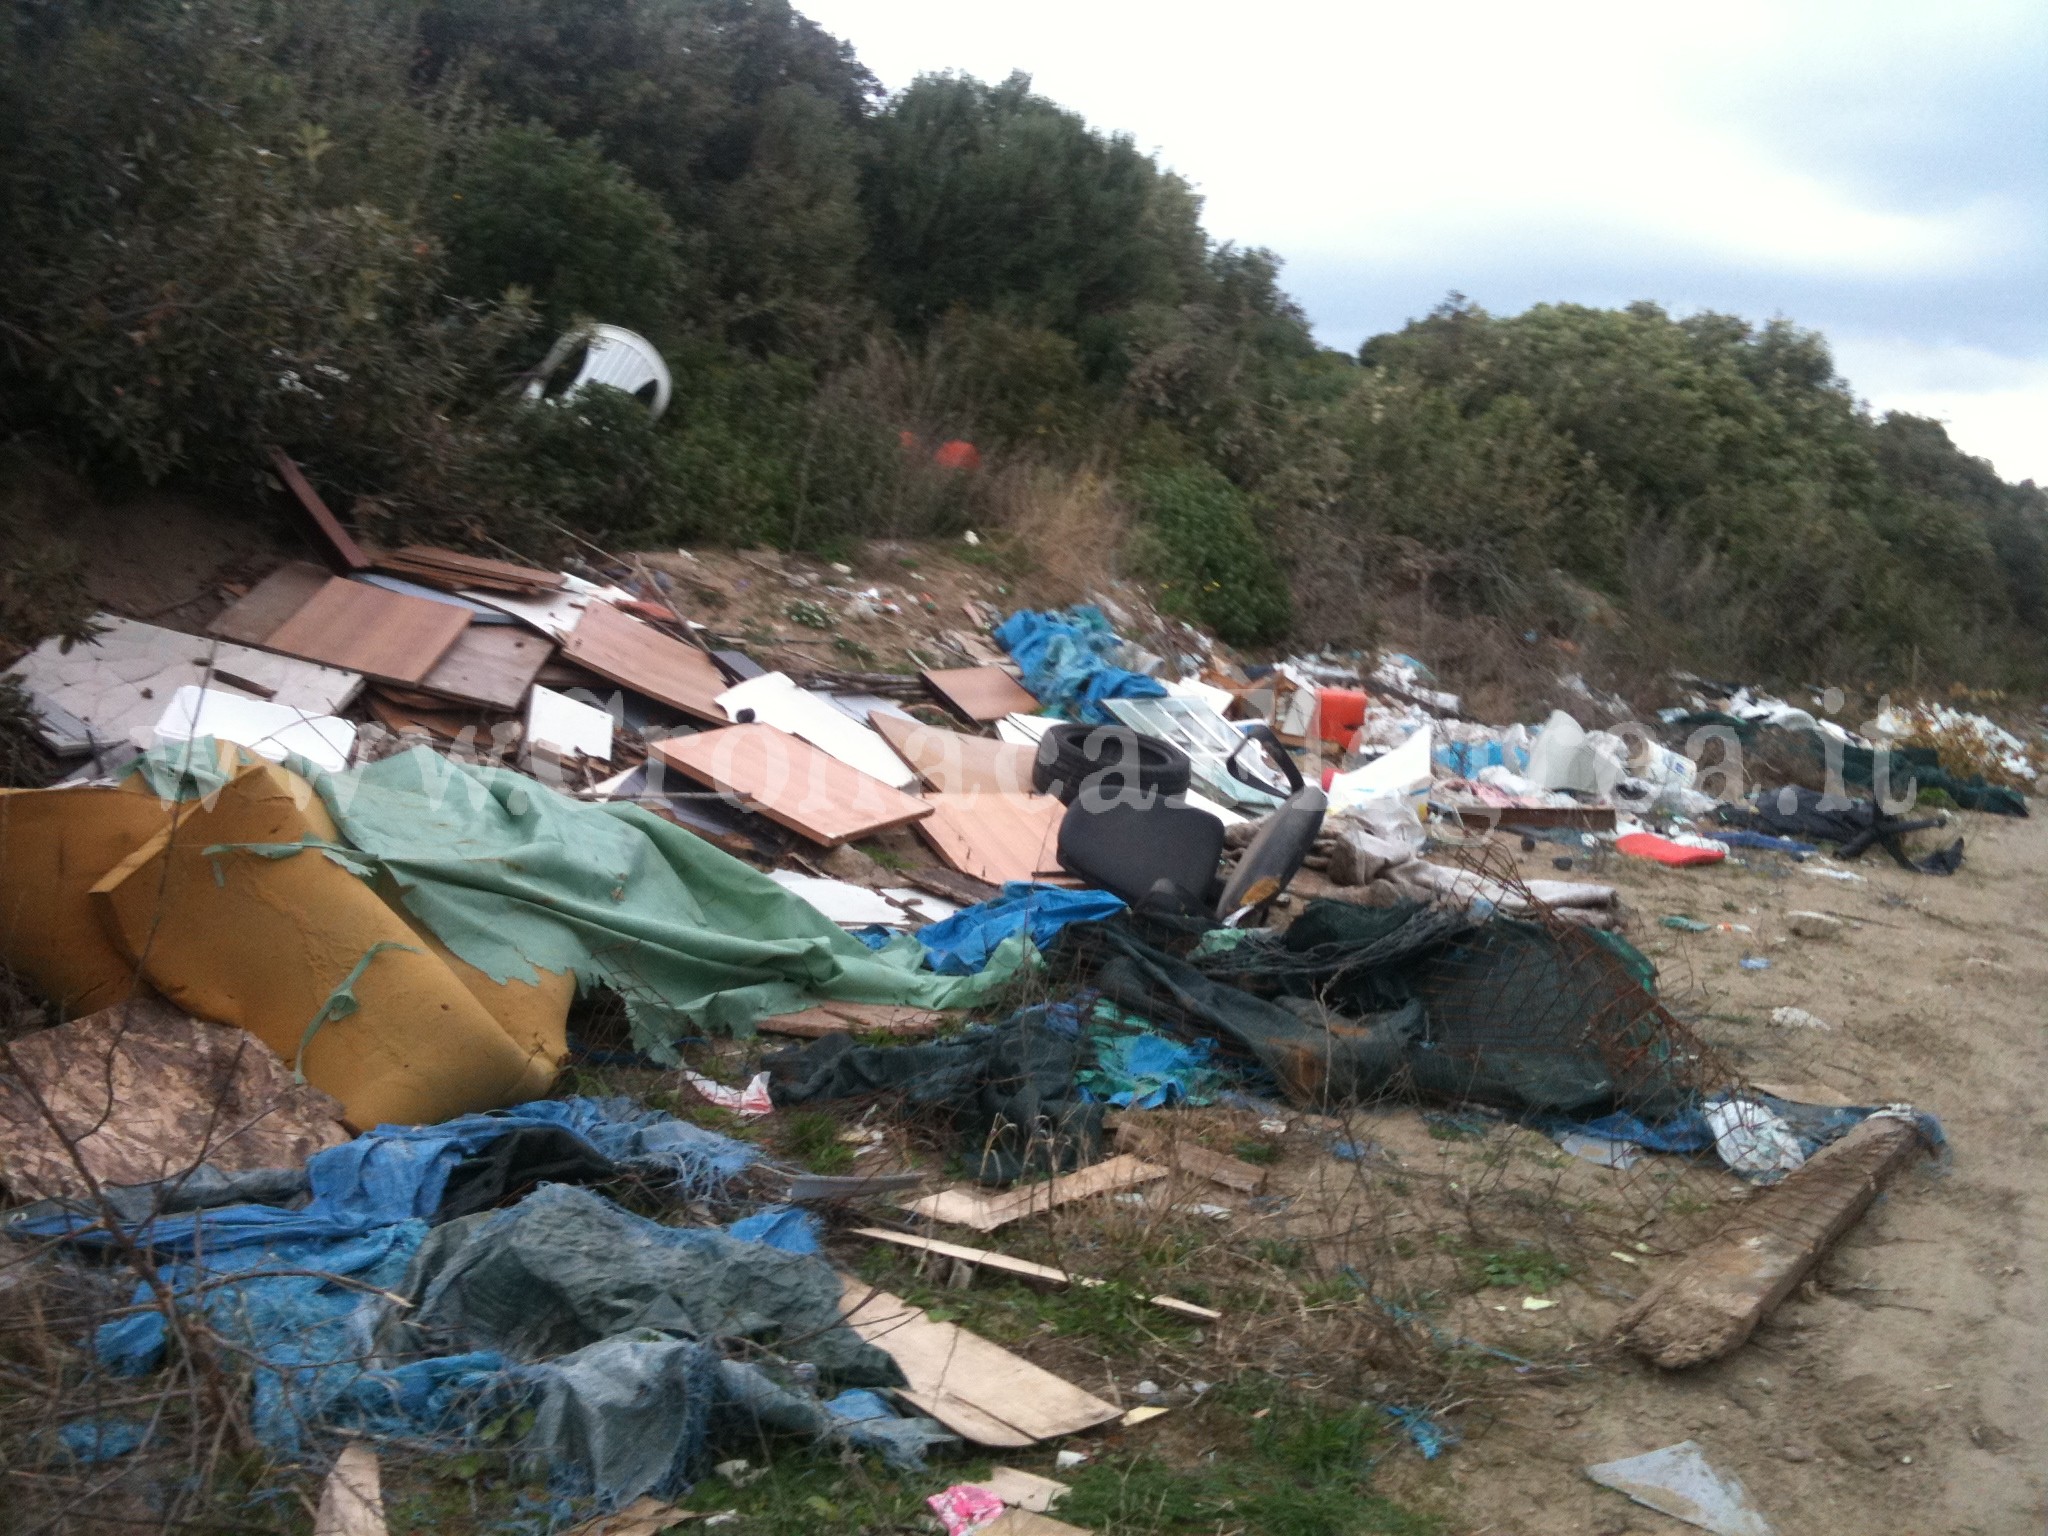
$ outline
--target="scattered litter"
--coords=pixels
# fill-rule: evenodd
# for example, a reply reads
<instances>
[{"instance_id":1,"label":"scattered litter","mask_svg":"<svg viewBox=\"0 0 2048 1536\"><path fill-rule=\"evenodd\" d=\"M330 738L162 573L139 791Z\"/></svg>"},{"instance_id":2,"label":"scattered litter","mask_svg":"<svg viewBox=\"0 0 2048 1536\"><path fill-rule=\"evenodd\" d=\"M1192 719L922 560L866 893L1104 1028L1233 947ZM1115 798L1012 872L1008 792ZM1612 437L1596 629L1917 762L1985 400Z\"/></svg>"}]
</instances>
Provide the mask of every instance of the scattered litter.
<instances>
[{"instance_id":1,"label":"scattered litter","mask_svg":"<svg viewBox=\"0 0 2048 1536\"><path fill-rule=\"evenodd\" d=\"M1805 1009L1793 1006L1780 1006L1770 1013L1770 1023L1783 1027L1808 1028L1828 1031L1834 1027L1825 1020Z\"/></svg>"},{"instance_id":2,"label":"scattered litter","mask_svg":"<svg viewBox=\"0 0 2048 1536\"><path fill-rule=\"evenodd\" d=\"M1772 962L1768 957L1756 956L1744 956L1738 962L1740 968L1747 971L1764 971L1771 968Z\"/></svg>"},{"instance_id":3,"label":"scattered litter","mask_svg":"<svg viewBox=\"0 0 2048 1536\"><path fill-rule=\"evenodd\" d=\"M1796 1133L1784 1119L1758 1102L1741 1098L1730 1098L1709 1106L1706 1117L1714 1135L1717 1154L1728 1167L1739 1173L1753 1175L1776 1175L1788 1173L1805 1163L1806 1154Z\"/></svg>"},{"instance_id":4,"label":"scattered litter","mask_svg":"<svg viewBox=\"0 0 2048 1536\"><path fill-rule=\"evenodd\" d=\"M1381 1411L1404 1430L1425 1460L1435 1460L1447 1449L1461 1443L1458 1433L1424 1407L1384 1404Z\"/></svg>"},{"instance_id":5,"label":"scattered litter","mask_svg":"<svg viewBox=\"0 0 2048 1536\"><path fill-rule=\"evenodd\" d=\"M658 1536L671 1526L700 1518L691 1512L652 1496L642 1496L617 1512L594 1517L571 1528L563 1536Z\"/></svg>"},{"instance_id":6,"label":"scattered litter","mask_svg":"<svg viewBox=\"0 0 2048 1536\"><path fill-rule=\"evenodd\" d=\"M770 1114L774 1108L769 1091L769 1074L765 1072L756 1073L743 1088L733 1088L686 1068L682 1075L700 1095L710 1103L749 1118Z\"/></svg>"},{"instance_id":7,"label":"scattered litter","mask_svg":"<svg viewBox=\"0 0 2048 1536\"><path fill-rule=\"evenodd\" d=\"M1142 1405L1133 1408L1122 1414L1118 1422L1121 1427L1130 1428L1169 1413L1170 1409L1166 1406L1154 1405Z\"/></svg>"},{"instance_id":8,"label":"scattered litter","mask_svg":"<svg viewBox=\"0 0 2048 1536\"><path fill-rule=\"evenodd\" d=\"M1639 832L1622 835L1615 840L1615 848L1622 853L1672 867L1688 867L1721 862L1726 858L1726 848L1710 845L1704 847L1648 833Z\"/></svg>"},{"instance_id":9,"label":"scattered litter","mask_svg":"<svg viewBox=\"0 0 2048 1536\"><path fill-rule=\"evenodd\" d=\"M1595 1482L1623 1493L1638 1503L1721 1536L1773 1536L1773 1527L1753 1505L1741 1482L1712 1468L1699 1444L1689 1440L1641 1455L1585 1467L1586 1474Z\"/></svg>"},{"instance_id":10,"label":"scattered litter","mask_svg":"<svg viewBox=\"0 0 2048 1536\"><path fill-rule=\"evenodd\" d=\"M1535 1296L1523 1297L1521 1304L1522 1311L1535 1312L1551 1309L1559 1304L1555 1299Z\"/></svg>"},{"instance_id":11,"label":"scattered litter","mask_svg":"<svg viewBox=\"0 0 2048 1536\"><path fill-rule=\"evenodd\" d=\"M1715 929L1715 924L1678 914L1670 914L1661 919L1662 926L1681 931L1696 933L1710 932Z\"/></svg>"},{"instance_id":12,"label":"scattered litter","mask_svg":"<svg viewBox=\"0 0 2048 1536\"><path fill-rule=\"evenodd\" d=\"M1820 940L1840 938L1847 928L1847 924L1840 919L1823 913L1793 909L1785 914L1787 925L1793 934L1802 938Z\"/></svg>"},{"instance_id":13,"label":"scattered litter","mask_svg":"<svg viewBox=\"0 0 2048 1536\"><path fill-rule=\"evenodd\" d=\"M170 745L209 737L243 746L271 761L282 762L294 756L331 772L347 768L356 740L356 726L332 715L310 715L298 709L211 688L188 685L177 688L167 709L143 739L134 743L139 747Z\"/></svg>"},{"instance_id":14,"label":"scattered litter","mask_svg":"<svg viewBox=\"0 0 2048 1536\"><path fill-rule=\"evenodd\" d=\"M944 1527L949 1536L967 1536L987 1525L1003 1513L1006 1507L1003 1500L985 1487L972 1484L955 1484L927 1498L926 1503Z\"/></svg>"},{"instance_id":15,"label":"scattered litter","mask_svg":"<svg viewBox=\"0 0 2048 1536\"><path fill-rule=\"evenodd\" d=\"M745 1458L737 1458L718 1463L713 1469L714 1474L737 1487L743 1488L757 1481L766 1474L768 1468L754 1468Z\"/></svg>"},{"instance_id":16,"label":"scattered litter","mask_svg":"<svg viewBox=\"0 0 2048 1536\"><path fill-rule=\"evenodd\" d=\"M947 1190L914 1203L906 1209L931 1221L961 1225L982 1233L1073 1201L1168 1177L1168 1170L1132 1155L1119 1155L1074 1173L1057 1175L1038 1183L1027 1184L1002 1195L984 1195L960 1189Z\"/></svg>"},{"instance_id":17,"label":"scattered litter","mask_svg":"<svg viewBox=\"0 0 2048 1536\"><path fill-rule=\"evenodd\" d=\"M1090 1458L1085 1452L1071 1449L1062 1449L1056 1453L1055 1462L1056 1469L1064 1471L1076 1469L1086 1464Z\"/></svg>"}]
</instances>

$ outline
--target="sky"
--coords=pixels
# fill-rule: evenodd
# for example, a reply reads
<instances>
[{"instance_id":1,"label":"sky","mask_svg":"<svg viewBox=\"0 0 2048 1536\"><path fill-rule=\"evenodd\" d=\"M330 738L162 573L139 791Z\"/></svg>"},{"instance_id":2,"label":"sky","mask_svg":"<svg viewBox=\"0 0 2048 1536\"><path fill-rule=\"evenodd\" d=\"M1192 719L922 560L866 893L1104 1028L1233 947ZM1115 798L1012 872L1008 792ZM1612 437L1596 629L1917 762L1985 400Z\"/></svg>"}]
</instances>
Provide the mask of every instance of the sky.
<instances>
[{"instance_id":1,"label":"sky","mask_svg":"<svg viewBox=\"0 0 2048 1536\"><path fill-rule=\"evenodd\" d=\"M1679 314L1712 308L1759 322L1780 315L1825 333L1854 392L1874 408L1938 416L1964 450L1990 460L2007 479L2048 480L2048 5L2041 0L1724 0L1717 4L1342 0L1270 0L1263 5L1154 0L795 0L799 10L849 43L889 90L941 70L1000 80L1015 70L1102 130L1126 133L1197 187L1212 237L1272 249L1323 343L1345 349L1428 311L1453 290L1502 315L1545 301L1614 306L1648 298Z\"/></svg>"}]
</instances>

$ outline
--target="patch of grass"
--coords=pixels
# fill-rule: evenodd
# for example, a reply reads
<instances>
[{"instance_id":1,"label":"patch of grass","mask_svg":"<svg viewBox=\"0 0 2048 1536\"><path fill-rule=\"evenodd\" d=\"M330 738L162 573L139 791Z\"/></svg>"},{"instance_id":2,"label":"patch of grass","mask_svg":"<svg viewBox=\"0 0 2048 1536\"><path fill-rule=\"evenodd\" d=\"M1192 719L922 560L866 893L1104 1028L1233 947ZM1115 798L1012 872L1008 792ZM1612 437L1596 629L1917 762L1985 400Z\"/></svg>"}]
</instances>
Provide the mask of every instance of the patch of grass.
<instances>
[{"instance_id":1,"label":"patch of grass","mask_svg":"<svg viewBox=\"0 0 2048 1536\"><path fill-rule=\"evenodd\" d=\"M742 1489L717 1476L707 1477L692 1490L688 1507L705 1512L736 1511L737 1519L719 1528L738 1536L785 1536L791 1532L880 1532L921 1529L929 1512L923 1501L928 1492L971 1475L987 1475L988 1462L978 1460L966 1468L948 1467L940 1474L901 1476L867 1460L842 1465L790 1443L747 1458L765 1472Z\"/></svg>"},{"instance_id":2,"label":"patch of grass","mask_svg":"<svg viewBox=\"0 0 2048 1536\"><path fill-rule=\"evenodd\" d=\"M1252 1243L1251 1252L1255 1258L1284 1270L1300 1269L1309 1263L1311 1255L1307 1245L1295 1239L1262 1238Z\"/></svg>"},{"instance_id":3,"label":"patch of grass","mask_svg":"<svg viewBox=\"0 0 2048 1536\"><path fill-rule=\"evenodd\" d=\"M834 627L834 618L830 611L821 604L806 600L795 600L788 604L784 611L787 618L794 623L807 628L823 631Z\"/></svg>"},{"instance_id":4,"label":"patch of grass","mask_svg":"<svg viewBox=\"0 0 2048 1536\"><path fill-rule=\"evenodd\" d=\"M872 666L876 660L876 654L871 648L850 637L842 635L834 638L831 648L862 666Z\"/></svg>"},{"instance_id":5,"label":"patch of grass","mask_svg":"<svg viewBox=\"0 0 2048 1536\"><path fill-rule=\"evenodd\" d=\"M1218 1437L1242 1441L1218 1446L1214 1458L1184 1467L1150 1454L1105 1458L1067 1476L1073 1490L1054 1511L1059 1519L1105 1536L1151 1536L1228 1530L1274 1536L1425 1536L1440 1529L1437 1522L1372 1494L1369 1484L1373 1456L1385 1435L1384 1422L1372 1405L1324 1403L1273 1377L1253 1377L1226 1384L1210 1394L1197 1412L1213 1416Z\"/></svg>"},{"instance_id":6,"label":"patch of grass","mask_svg":"<svg viewBox=\"0 0 2048 1536\"><path fill-rule=\"evenodd\" d=\"M892 871L901 871L911 867L911 861L905 856L876 842L870 841L856 845L858 850L883 867Z\"/></svg>"},{"instance_id":7,"label":"patch of grass","mask_svg":"<svg viewBox=\"0 0 2048 1536\"><path fill-rule=\"evenodd\" d=\"M838 1139L843 1127L835 1117L823 1111L793 1111L781 1117L775 1136L777 1150L786 1157L801 1163L813 1172L827 1175L845 1173L852 1167L856 1148Z\"/></svg>"},{"instance_id":8,"label":"patch of grass","mask_svg":"<svg viewBox=\"0 0 2048 1536\"><path fill-rule=\"evenodd\" d=\"M1254 1139L1236 1141L1233 1147L1233 1153L1240 1160L1257 1165L1269 1166L1279 1162L1280 1148L1273 1143Z\"/></svg>"},{"instance_id":9,"label":"patch of grass","mask_svg":"<svg viewBox=\"0 0 2048 1536\"><path fill-rule=\"evenodd\" d=\"M1501 1250L1481 1250L1446 1244L1463 1262L1474 1289L1489 1287L1526 1289L1540 1295L1573 1273L1572 1266L1547 1249L1530 1247Z\"/></svg>"}]
</instances>

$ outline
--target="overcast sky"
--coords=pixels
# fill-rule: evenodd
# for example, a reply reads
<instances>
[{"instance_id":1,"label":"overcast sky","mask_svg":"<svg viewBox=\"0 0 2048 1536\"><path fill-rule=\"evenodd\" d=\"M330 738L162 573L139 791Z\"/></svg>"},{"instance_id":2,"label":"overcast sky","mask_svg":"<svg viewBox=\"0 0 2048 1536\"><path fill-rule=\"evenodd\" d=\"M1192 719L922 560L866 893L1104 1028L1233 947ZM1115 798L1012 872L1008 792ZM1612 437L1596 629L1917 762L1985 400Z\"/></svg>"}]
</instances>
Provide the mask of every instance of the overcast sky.
<instances>
[{"instance_id":1,"label":"overcast sky","mask_svg":"<svg viewBox=\"0 0 2048 1536\"><path fill-rule=\"evenodd\" d=\"M1127 132L1204 193L1212 236L1274 249L1324 343L1349 350L1459 291L1499 314L1551 299L1610 306L1648 297L1680 313L1707 307L1761 321L1779 313L1828 334L1841 371L1872 406L1940 416L1964 450L1989 458L2006 477L2048 483L2048 4L2041 0L1722 0L1718 3L1389 3L1385 0L1172 0L795 0L799 9L853 45L889 89L942 69L998 80L1016 69L1099 128Z\"/></svg>"}]
</instances>

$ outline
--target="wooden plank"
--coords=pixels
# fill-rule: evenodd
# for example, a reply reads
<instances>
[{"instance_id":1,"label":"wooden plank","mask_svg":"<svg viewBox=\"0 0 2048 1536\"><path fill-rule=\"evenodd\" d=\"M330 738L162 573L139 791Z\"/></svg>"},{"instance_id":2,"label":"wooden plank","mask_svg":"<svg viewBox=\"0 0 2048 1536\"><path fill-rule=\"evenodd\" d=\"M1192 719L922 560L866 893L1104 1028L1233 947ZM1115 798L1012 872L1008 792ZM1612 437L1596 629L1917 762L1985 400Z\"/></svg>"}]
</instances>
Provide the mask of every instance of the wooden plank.
<instances>
[{"instance_id":1,"label":"wooden plank","mask_svg":"<svg viewBox=\"0 0 2048 1536\"><path fill-rule=\"evenodd\" d=\"M1613 807L1567 806L1511 807L1458 806L1452 811L1461 826L1469 829L1511 831L1521 826L1536 830L1559 829L1613 831L1616 825L1616 813Z\"/></svg>"},{"instance_id":2,"label":"wooden plank","mask_svg":"<svg viewBox=\"0 0 2048 1536\"><path fill-rule=\"evenodd\" d=\"M1857 1221L1887 1181L1927 1148L1917 1126L1907 1119L1882 1115L1867 1120L1745 1207L1724 1230L1685 1256L1671 1271L1659 1278L1617 1322L1617 1336L1629 1349L1666 1369L1684 1368L1722 1358L1745 1342L1761 1321L1801 1282L1829 1247Z\"/></svg>"},{"instance_id":3,"label":"wooden plank","mask_svg":"<svg viewBox=\"0 0 2048 1536\"><path fill-rule=\"evenodd\" d=\"M553 654L554 646L546 638L515 625L470 625L428 674L420 680L419 688L427 693L494 710L513 711L519 709L540 670Z\"/></svg>"},{"instance_id":4,"label":"wooden plank","mask_svg":"<svg viewBox=\"0 0 2048 1536\"><path fill-rule=\"evenodd\" d=\"M283 482L312 520L316 528L340 563L349 570L369 569L372 562L366 552L338 521L292 459L276 446L268 450L273 466Z\"/></svg>"},{"instance_id":5,"label":"wooden plank","mask_svg":"<svg viewBox=\"0 0 2048 1536\"><path fill-rule=\"evenodd\" d=\"M990 723L1012 713L1033 713L1040 708L1039 701L1019 684L1009 673L996 666L977 666L965 668L926 670L920 674L927 687L946 705L964 718L980 723Z\"/></svg>"},{"instance_id":6,"label":"wooden plank","mask_svg":"<svg viewBox=\"0 0 2048 1536\"><path fill-rule=\"evenodd\" d=\"M841 1277L847 1321L856 1333L894 1358L910 1383L901 1395L932 1417L974 1443L1016 1449L1101 1424L1119 1416L1118 1408L955 1324L934 1322L917 1308L851 1277Z\"/></svg>"},{"instance_id":7,"label":"wooden plank","mask_svg":"<svg viewBox=\"0 0 2048 1536\"><path fill-rule=\"evenodd\" d=\"M308 562L294 561L277 568L206 626L208 634L249 645L262 646L281 625L300 610L330 579L329 572Z\"/></svg>"},{"instance_id":8,"label":"wooden plank","mask_svg":"<svg viewBox=\"0 0 2048 1536\"><path fill-rule=\"evenodd\" d=\"M831 1034L860 1033L883 1034L908 1038L929 1038L948 1022L966 1017L965 1010L936 1010L894 1005L828 1002L800 1012L761 1019L757 1026L760 1031L799 1038L818 1038Z\"/></svg>"},{"instance_id":9,"label":"wooden plank","mask_svg":"<svg viewBox=\"0 0 2048 1536\"><path fill-rule=\"evenodd\" d=\"M1069 1485L1025 1470L995 1465L986 1477L979 1479L975 1486L982 1487L1012 1507L1034 1513L1044 1513L1071 1491Z\"/></svg>"},{"instance_id":10,"label":"wooden plank","mask_svg":"<svg viewBox=\"0 0 2048 1536\"><path fill-rule=\"evenodd\" d=\"M926 798L932 814L917 828L946 864L963 874L999 887L1007 881L1027 881L1060 875L1056 855L1058 828L1067 808L1052 796L979 793L957 794L935 793Z\"/></svg>"},{"instance_id":11,"label":"wooden plank","mask_svg":"<svg viewBox=\"0 0 2048 1536\"><path fill-rule=\"evenodd\" d=\"M1043 1514L1020 1508L1011 1508L988 1524L978 1528L977 1536L1092 1536L1091 1532Z\"/></svg>"},{"instance_id":12,"label":"wooden plank","mask_svg":"<svg viewBox=\"0 0 2048 1536\"><path fill-rule=\"evenodd\" d=\"M1256 1194L1264 1189L1269 1170L1190 1142L1171 1137L1156 1127L1126 1116L1117 1126L1118 1145L1142 1156L1172 1164L1175 1168L1241 1193Z\"/></svg>"},{"instance_id":13,"label":"wooden plank","mask_svg":"<svg viewBox=\"0 0 2048 1536\"><path fill-rule=\"evenodd\" d=\"M991 1196L966 1189L945 1190L907 1206L908 1211L934 1221L960 1225L984 1232L1073 1201L1165 1178L1169 1170L1124 1153L1081 1170Z\"/></svg>"},{"instance_id":14,"label":"wooden plank","mask_svg":"<svg viewBox=\"0 0 2048 1536\"><path fill-rule=\"evenodd\" d=\"M313 1526L313 1536L386 1536L387 1528L382 1497L380 1462L375 1448L357 1440L342 1447L322 1491Z\"/></svg>"},{"instance_id":15,"label":"wooden plank","mask_svg":"<svg viewBox=\"0 0 2048 1536\"><path fill-rule=\"evenodd\" d=\"M881 1228L855 1228L853 1234L1012 1275L1055 1285L1072 1284L1090 1288L1107 1283L1098 1278L1075 1276L1065 1271L997 1252ZM1147 1298L1151 1305L1207 1321L1221 1320L1222 1312L1164 1295Z\"/></svg>"},{"instance_id":16,"label":"wooden plank","mask_svg":"<svg viewBox=\"0 0 2048 1536\"><path fill-rule=\"evenodd\" d=\"M565 575L556 571L429 546L412 545L389 551L379 551L373 558L377 568L454 589L467 586L519 594L536 594L562 589L566 583Z\"/></svg>"},{"instance_id":17,"label":"wooden plank","mask_svg":"<svg viewBox=\"0 0 2048 1536\"><path fill-rule=\"evenodd\" d=\"M749 724L654 742L648 749L653 756L693 779L733 795L750 809L826 847L930 816L930 804L877 781L794 736L768 725Z\"/></svg>"},{"instance_id":18,"label":"wooden plank","mask_svg":"<svg viewBox=\"0 0 2048 1536\"><path fill-rule=\"evenodd\" d=\"M945 793L987 792L1029 794L1032 790L1032 767L1036 756L1032 749L984 737L930 727L910 719L877 711L868 721L929 789Z\"/></svg>"},{"instance_id":19,"label":"wooden plank","mask_svg":"<svg viewBox=\"0 0 2048 1536\"><path fill-rule=\"evenodd\" d=\"M1000 888L957 872L933 866L925 868L902 870L899 876L905 883L963 906L972 906L996 898L1000 893Z\"/></svg>"},{"instance_id":20,"label":"wooden plank","mask_svg":"<svg viewBox=\"0 0 2048 1536\"><path fill-rule=\"evenodd\" d=\"M265 648L409 686L417 685L469 629L469 614L459 608L333 577L267 640Z\"/></svg>"},{"instance_id":21,"label":"wooden plank","mask_svg":"<svg viewBox=\"0 0 2048 1536\"><path fill-rule=\"evenodd\" d=\"M561 641L563 657L611 681L707 722L724 725L727 717L715 700L728 686L709 655L601 602L592 601L576 625Z\"/></svg>"}]
</instances>

